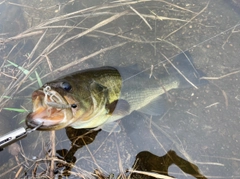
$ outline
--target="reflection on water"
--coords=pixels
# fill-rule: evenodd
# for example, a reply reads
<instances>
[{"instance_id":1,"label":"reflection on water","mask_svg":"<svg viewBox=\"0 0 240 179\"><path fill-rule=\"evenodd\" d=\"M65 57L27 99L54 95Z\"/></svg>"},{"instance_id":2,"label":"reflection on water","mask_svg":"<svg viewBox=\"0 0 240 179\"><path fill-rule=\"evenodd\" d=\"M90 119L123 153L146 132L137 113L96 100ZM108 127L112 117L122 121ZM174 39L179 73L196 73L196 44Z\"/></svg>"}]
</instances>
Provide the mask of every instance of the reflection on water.
<instances>
[{"instance_id":1,"label":"reflection on water","mask_svg":"<svg viewBox=\"0 0 240 179\"><path fill-rule=\"evenodd\" d=\"M77 160L75 156L74 156L77 150L82 148L84 146L89 144L93 142L95 138L99 131L96 131L84 129L79 130L71 128L72 127L67 127L66 129L66 133L69 139L72 143L71 144L71 148L68 150L65 149L57 150L58 158L64 161L66 161L69 163L66 165L61 165L61 162L55 165L57 166L55 173L59 173L59 175L68 176L71 174L70 172L76 161ZM71 164L73 165L68 165Z\"/></svg>"},{"instance_id":2,"label":"reflection on water","mask_svg":"<svg viewBox=\"0 0 240 179\"><path fill-rule=\"evenodd\" d=\"M240 50L239 16L238 1L228 0L210 1L206 0L198 1L193 0L137 1L91 1L87 0L75 1L60 1L16 0L12 1L0 1L0 73L0 88L1 94L0 103L1 111L0 132L7 133L25 123L19 124L22 119L16 112L2 113L4 107L25 108L31 110L30 96L33 91L39 88L36 72L40 76L42 83L47 82L74 71L104 66L129 66L136 64L143 70L152 69L167 58L171 61L176 55L188 50L193 57L194 65L208 76L209 84L202 86L198 89L192 88L181 90L170 90L168 95L162 97L167 101L171 95L172 102L161 117L142 114L135 112L120 120L121 133L94 132L85 136L85 130L77 131L70 129L56 131L56 136L48 132L37 132L33 133L18 143L22 151L15 156L11 156L6 149L0 153L1 161L0 178L30 178L34 176L42 178L68 176L72 178L99 178L128 175L137 178L141 175L137 173L132 173L132 168L141 172L145 171L164 174L185 179L190 177L225 178L240 178L239 145L240 132L239 127L240 105L239 92L239 62ZM159 169L157 164L150 166L153 162L160 163L161 158L170 162ZM138 156L151 158L150 164L143 165L147 160ZM69 136L69 130L73 130L74 136ZM14 66L9 64L8 60L18 65Z\"/></svg>"}]
</instances>

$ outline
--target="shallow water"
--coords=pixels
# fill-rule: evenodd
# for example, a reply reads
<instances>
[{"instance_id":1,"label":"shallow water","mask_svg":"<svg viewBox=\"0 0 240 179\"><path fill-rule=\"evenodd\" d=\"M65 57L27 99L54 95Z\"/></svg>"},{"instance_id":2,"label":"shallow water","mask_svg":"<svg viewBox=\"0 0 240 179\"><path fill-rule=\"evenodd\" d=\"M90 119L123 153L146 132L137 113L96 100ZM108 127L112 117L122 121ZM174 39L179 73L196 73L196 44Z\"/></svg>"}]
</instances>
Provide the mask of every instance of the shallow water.
<instances>
[{"instance_id":1,"label":"shallow water","mask_svg":"<svg viewBox=\"0 0 240 179\"><path fill-rule=\"evenodd\" d=\"M92 1L71 2L43 1L38 2L24 0L11 2L0 2L1 15L0 37L2 41L0 48L1 67L0 86L1 94L12 98L1 98L1 108L12 107L19 108L23 107L31 111L31 92L39 87L36 78L35 69L42 78L43 83L72 72L88 68L108 65L119 66L128 66L136 63L141 70L164 64L166 57L170 59L186 50L192 55L195 66L206 74L209 80L209 84L196 88L173 90L168 93L173 97L173 101L163 116L154 117L136 112L120 120L122 131L118 134L101 131L79 140L75 141L77 136L81 136L85 131L81 130L65 129L56 131L55 144L55 150L50 139L55 136L50 132L36 132L21 141L22 153L15 157L8 154L7 149L0 153L1 159L1 178L44 176L48 175L49 162L54 160L45 158L53 148L56 153L55 166L56 178L68 175L71 167L70 178L93 178L92 174L95 169L99 170L106 176L112 174L116 177L128 169L135 168L139 165L139 170L146 170L150 168L165 173L167 166L173 161L167 162L161 170L159 164L169 150L175 151L173 163L168 169L168 175L178 178L240 178L239 134L239 99L239 48L239 10L229 1L196 1L192 0L170 1L100 1L96 2ZM22 114L1 110L1 135L26 124L20 122L28 113ZM144 150L154 154L151 159L153 166L138 164L134 165L135 157ZM24 74L19 67L8 66L7 59L30 71L32 80ZM193 176L189 175L179 163L191 170L191 166L197 166L200 170ZM74 162L73 166L68 166L65 161ZM141 178L133 174L132 178ZM71 147L72 142L77 145Z\"/></svg>"}]
</instances>

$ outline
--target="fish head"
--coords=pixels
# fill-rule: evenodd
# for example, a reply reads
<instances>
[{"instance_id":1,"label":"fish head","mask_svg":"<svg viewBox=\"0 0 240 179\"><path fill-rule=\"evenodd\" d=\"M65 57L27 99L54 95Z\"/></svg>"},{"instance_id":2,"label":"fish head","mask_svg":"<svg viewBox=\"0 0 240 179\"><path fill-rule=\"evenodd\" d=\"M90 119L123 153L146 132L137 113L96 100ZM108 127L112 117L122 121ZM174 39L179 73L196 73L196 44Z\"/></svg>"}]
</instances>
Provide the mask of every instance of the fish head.
<instances>
[{"instance_id":1,"label":"fish head","mask_svg":"<svg viewBox=\"0 0 240 179\"><path fill-rule=\"evenodd\" d=\"M37 126L43 124L38 130L56 130L64 128L73 122L75 116L78 111L79 114L79 108L78 103L72 92L72 83L65 81L55 81L47 83L41 88L33 92L32 95L33 111L27 115L26 119L26 123L28 127L33 128Z\"/></svg>"},{"instance_id":2,"label":"fish head","mask_svg":"<svg viewBox=\"0 0 240 179\"><path fill-rule=\"evenodd\" d=\"M89 69L80 71L61 77L58 79L47 83L37 90L32 93L33 110L26 118L27 127L34 128L41 125L37 130L58 130L69 126L76 129L91 128L95 128L103 125L108 122L108 118L112 115L119 100L122 82L120 74L115 68L109 67L99 67L101 68Z\"/></svg>"}]
</instances>

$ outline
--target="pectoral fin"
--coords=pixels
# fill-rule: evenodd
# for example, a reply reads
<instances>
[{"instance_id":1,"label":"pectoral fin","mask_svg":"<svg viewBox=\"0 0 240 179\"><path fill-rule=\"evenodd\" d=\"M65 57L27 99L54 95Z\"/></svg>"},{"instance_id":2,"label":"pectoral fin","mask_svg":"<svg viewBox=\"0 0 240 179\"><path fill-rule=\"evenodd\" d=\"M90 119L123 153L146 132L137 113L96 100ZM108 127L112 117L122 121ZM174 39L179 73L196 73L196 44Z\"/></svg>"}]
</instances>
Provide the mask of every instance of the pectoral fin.
<instances>
[{"instance_id":1,"label":"pectoral fin","mask_svg":"<svg viewBox=\"0 0 240 179\"><path fill-rule=\"evenodd\" d=\"M156 98L148 104L145 106L137 110L138 111L142 113L155 116L159 116L163 114L164 114L165 110L166 112L168 108L168 103L169 103L165 96L166 95L162 95Z\"/></svg>"},{"instance_id":2,"label":"pectoral fin","mask_svg":"<svg viewBox=\"0 0 240 179\"><path fill-rule=\"evenodd\" d=\"M129 114L130 112L130 107L129 103L125 100L121 99L117 100L116 100L109 104L106 104L106 108L109 110L109 114L116 115L122 115L123 117Z\"/></svg>"}]
</instances>

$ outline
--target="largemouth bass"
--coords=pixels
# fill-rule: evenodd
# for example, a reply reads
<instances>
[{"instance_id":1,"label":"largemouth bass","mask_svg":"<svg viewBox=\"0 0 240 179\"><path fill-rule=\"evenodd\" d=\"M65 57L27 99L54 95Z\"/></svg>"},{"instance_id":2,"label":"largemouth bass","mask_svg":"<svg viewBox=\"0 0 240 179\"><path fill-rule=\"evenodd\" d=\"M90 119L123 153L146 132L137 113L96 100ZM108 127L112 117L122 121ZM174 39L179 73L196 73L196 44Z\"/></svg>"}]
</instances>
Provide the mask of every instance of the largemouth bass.
<instances>
[{"instance_id":1,"label":"largemouth bass","mask_svg":"<svg viewBox=\"0 0 240 179\"><path fill-rule=\"evenodd\" d=\"M116 126L115 131L121 130L114 122L128 115L135 110L152 115L161 115L161 105L158 105L161 99L161 95L172 89L192 87L192 86L186 79L190 80L193 85L205 84L207 81L198 79L204 74L200 70L196 70L188 59L191 59L190 54L186 51L188 58L183 54L178 55L173 61L173 65L181 71L182 75L173 67L169 67L165 73L158 73L158 71L150 69L143 71L139 71L133 68L117 67L104 67L89 69L73 73L45 84L39 89L33 92L32 96L33 106L33 111L26 117L26 124L30 127L34 127L42 123L43 125L37 130L58 130L70 126L77 129L86 128L93 128L102 129L106 131L111 131Z\"/></svg>"}]
</instances>

